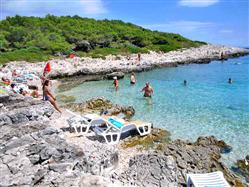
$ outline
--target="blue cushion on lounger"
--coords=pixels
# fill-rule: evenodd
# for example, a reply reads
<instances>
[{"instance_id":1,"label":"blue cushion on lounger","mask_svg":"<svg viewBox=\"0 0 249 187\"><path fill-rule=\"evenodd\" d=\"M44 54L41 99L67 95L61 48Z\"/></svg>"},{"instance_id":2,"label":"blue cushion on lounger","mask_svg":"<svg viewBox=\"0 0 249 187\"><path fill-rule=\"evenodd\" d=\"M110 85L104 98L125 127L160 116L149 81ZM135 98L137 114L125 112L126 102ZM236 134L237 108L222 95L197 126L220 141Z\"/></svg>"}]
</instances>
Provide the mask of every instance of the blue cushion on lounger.
<instances>
[{"instance_id":1,"label":"blue cushion on lounger","mask_svg":"<svg viewBox=\"0 0 249 187\"><path fill-rule=\"evenodd\" d=\"M124 124L112 118L109 118L108 121L109 122L118 128L124 127L123 126Z\"/></svg>"}]
</instances>

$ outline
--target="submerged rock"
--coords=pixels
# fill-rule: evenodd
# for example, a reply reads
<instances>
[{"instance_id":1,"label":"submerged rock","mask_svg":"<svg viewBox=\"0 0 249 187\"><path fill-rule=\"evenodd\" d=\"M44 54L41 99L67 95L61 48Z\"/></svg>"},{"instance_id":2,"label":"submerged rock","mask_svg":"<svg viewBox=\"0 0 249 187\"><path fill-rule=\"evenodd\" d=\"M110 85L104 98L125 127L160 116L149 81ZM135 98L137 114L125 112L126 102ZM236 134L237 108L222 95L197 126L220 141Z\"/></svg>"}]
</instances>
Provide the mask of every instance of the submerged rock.
<instances>
[{"instance_id":1,"label":"submerged rock","mask_svg":"<svg viewBox=\"0 0 249 187\"><path fill-rule=\"evenodd\" d=\"M158 150L160 150L162 146L162 145L166 144L170 142L170 133L167 131L162 129L156 128L152 128L151 134L147 135L143 137L137 136L132 137L127 140L123 141L121 145L124 148L128 148L138 146L146 149L151 148L155 148Z\"/></svg>"},{"instance_id":2,"label":"submerged rock","mask_svg":"<svg viewBox=\"0 0 249 187\"><path fill-rule=\"evenodd\" d=\"M60 95L62 94L58 95L57 96L57 97L59 101L60 102L67 103L71 103L75 102L76 98L74 96Z\"/></svg>"},{"instance_id":3,"label":"submerged rock","mask_svg":"<svg viewBox=\"0 0 249 187\"><path fill-rule=\"evenodd\" d=\"M84 113L99 113L100 115L104 114L110 116L114 115L122 118L129 119L135 114L135 109L131 106L126 107L113 104L111 101L106 99L102 97L98 97L86 101L82 103L74 103L65 105L65 107L77 112Z\"/></svg>"},{"instance_id":4,"label":"submerged rock","mask_svg":"<svg viewBox=\"0 0 249 187\"><path fill-rule=\"evenodd\" d=\"M249 183L249 155L248 155L244 158L246 159L241 160L237 160L236 164L238 168L237 167L237 172L239 172L243 177L244 175L245 180Z\"/></svg>"},{"instance_id":5,"label":"submerged rock","mask_svg":"<svg viewBox=\"0 0 249 187\"><path fill-rule=\"evenodd\" d=\"M232 148L231 146L227 144L222 140L217 140L214 136L210 136L208 137L199 137L196 142L197 145L209 146L213 146L214 145L219 147L220 148L220 152L223 153L227 153L231 152Z\"/></svg>"},{"instance_id":6,"label":"submerged rock","mask_svg":"<svg viewBox=\"0 0 249 187\"><path fill-rule=\"evenodd\" d=\"M70 77L69 77L61 79L60 78L60 83L57 88L59 92L63 92L69 90L82 84L85 82L90 81L96 81L104 79L102 75L78 75L80 76L75 75Z\"/></svg>"},{"instance_id":7,"label":"submerged rock","mask_svg":"<svg viewBox=\"0 0 249 187\"><path fill-rule=\"evenodd\" d=\"M110 100L108 100L104 98L100 98L102 97L98 98L94 98L87 101L86 102L86 107L93 110L101 110L107 108L107 109L112 108L113 105Z\"/></svg>"}]
</instances>

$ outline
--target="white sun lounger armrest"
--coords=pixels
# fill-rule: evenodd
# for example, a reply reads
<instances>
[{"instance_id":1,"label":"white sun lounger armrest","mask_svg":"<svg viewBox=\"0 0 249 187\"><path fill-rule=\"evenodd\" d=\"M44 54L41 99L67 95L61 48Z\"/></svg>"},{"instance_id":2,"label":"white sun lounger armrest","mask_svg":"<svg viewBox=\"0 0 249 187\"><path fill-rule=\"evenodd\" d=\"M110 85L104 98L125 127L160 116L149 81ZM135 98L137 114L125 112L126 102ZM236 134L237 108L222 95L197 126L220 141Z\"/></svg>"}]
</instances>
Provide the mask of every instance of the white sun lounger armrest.
<instances>
[{"instance_id":1,"label":"white sun lounger armrest","mask_svg":"<svg viewBox=\"0 0 249 187\"><path fill-rule=\"evenodd\" d=\"M187 187L190 187L192 183L194 187L231 187L225 179L222 172L218 171L216 172L201 174L187 174L186 178L187 182Z\"/></svg>"},{"instance_id":2,"label":"white sun lounger armrest","mask_svg":"<svg viewBox=\"0 0 249 187\"><path fill-rule=\"evenodd\" d=\"M71 129L75 129L73 130L77 133L83 134L81 135L86 134L88 133L91 126L91 124L87 122L87 120L82 117L80 118L76 116L69 118L67 121Z\"/></svg>"},{"instance_id":3,"label":"white sun lounger armrest","mask_svg":"<svg viewBox=\"0 0 249 187\"><path fill-rule=\"evenodd\" d=\"M108 129L104 130L100 127L94 127L94 131L97 135L102 136L105 140L106 143L112 145L114 145L118 143L120 139L121 133L119 132L112 132L110 130L109 132L110 128L106 128Z\"/></svg>"},{"instance_id":4,"label":"white sun lounger armrest","mask_svg":"<svg viewBox=\"0 0 249 187\"><path fill-rule=\"evenodd\" d=\"M137 130L141 137L142 136L147 135L151 133L152 124L150 123L144 123L136 125L137 129Z\"/></svg>"},{"instance_id":5,"label":"white sun lounger armrest","mask_svg":"<svg viewBox=\"0 0 249 187\"><path fill-rule=\"evenodd\" d=\"M71 129L72 127L76 133L81 133L79 134L83 135L88 133L90 128L92 124L92 122L91 124L92 119L96 117L95 115L91 115L91 114L86 115L86 117L84 116L79 115L69 110L65 110L72 115L74 116L72 117L70 117L67 121Z\"/></svg>"}]
</instances>

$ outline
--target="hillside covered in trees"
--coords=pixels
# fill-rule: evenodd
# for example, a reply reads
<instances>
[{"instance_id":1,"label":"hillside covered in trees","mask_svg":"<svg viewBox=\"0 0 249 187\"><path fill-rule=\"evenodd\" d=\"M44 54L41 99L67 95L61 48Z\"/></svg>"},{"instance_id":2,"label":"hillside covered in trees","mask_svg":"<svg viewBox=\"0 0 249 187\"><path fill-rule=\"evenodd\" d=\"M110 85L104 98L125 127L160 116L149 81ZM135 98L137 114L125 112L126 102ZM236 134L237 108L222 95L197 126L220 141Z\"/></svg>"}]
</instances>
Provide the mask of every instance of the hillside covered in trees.
<instances>
[{"instance_id":1,"label":"hillside covered in trees","mask_svg":"<svg viewBox=\"0 0 249 187\"><path fill-rule=\"evenodd\" d=\"M104 57L109 54L121 54L125 55L130 53L147 52L150 50L167 52L173 50L197 46L203 44L203 42L193 41L185 38L178 34L160 32L148 30L136 25L117 20L97 20L86 18L82 18L78 16L63 16L59 17L51 15L47 15L45 18L33 17L21 17L23 16L8 17L4 20L0 20L0 63L16 60L37 61L47 60L56 56L67 55L71 53L75 53L80 56Z\"/></svg>"}]
</instances>

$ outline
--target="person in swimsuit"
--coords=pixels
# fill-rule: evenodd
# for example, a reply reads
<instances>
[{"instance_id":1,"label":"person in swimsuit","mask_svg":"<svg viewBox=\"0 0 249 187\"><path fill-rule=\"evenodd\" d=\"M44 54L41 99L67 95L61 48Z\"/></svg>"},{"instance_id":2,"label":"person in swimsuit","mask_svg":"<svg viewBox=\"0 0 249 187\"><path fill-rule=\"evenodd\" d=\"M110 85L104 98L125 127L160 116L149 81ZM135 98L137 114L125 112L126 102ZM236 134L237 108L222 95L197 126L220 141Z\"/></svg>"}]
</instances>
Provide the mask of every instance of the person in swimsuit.
<instances>
[{"instance_id":1,"label":"person in swimsuit","mask_svg":"<svg viewBox=\"0 0 249 187\"><path fill-rule=\"evenodd\" d=\"M136 79L135 74L136 73L132 72L130 78L130 84L133 85L136 83Z\"/></svg>"},{"instance_id":2,"label":"person in swimsuit","mask_svg":"<svg viewBox=\"0 0 249 187\"><path fill-rule=\"evenodd\" d=\"M119 85L119 81L118 83L117 77L112 78L114 79L113 84L115 88L116 91L118 91Z\"/></svg>"},{"instance_id":3,"label":"person in swimsuit","mask_svg":"<svg viewBox=\"0 0 249 187\"><path fill-rule=\"evenodd\" d=\"M57 107L56 99L52 94L50 91L49 87L50 83L50 80L45 80L43 86L43 100L48 101L53 105L58 112L62 113L58 106Z\"/></svg>"},{"instance_id":4,"label":"person in swimsuit","mask_svg":"<svg viewBox=\"0 0 249 187\"><path fill-rule=\"evenodd\" d=\"M147 82L145 86L141 91L142 92L144 92L144 97L151 97L154 92L153 88L150 86L149 82Z\"/></svg>"}]
</instances>

